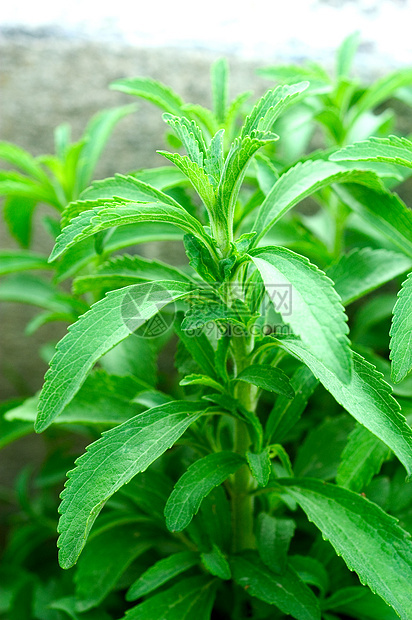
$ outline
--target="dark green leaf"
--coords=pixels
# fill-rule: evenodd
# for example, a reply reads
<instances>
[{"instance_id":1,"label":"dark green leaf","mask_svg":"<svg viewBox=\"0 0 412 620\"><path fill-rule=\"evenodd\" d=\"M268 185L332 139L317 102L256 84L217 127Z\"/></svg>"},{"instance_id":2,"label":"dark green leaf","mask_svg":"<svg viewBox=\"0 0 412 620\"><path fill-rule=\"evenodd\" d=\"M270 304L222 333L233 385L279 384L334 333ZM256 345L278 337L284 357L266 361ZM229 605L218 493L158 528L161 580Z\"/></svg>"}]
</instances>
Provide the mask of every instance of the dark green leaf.
<instances>
[{"instance_id":1,"label":"dark green leaf","mask_svg":"<svg viewBox=\"0 0 412 620\"><path fill-rule=\"evenodd\" d=\"M271 471L271 462L268 448L257 454L250 451L246 452L246 457L251 471L259 486L264 487L268 484L269 479Z\"/></svg>"},{"instance_id":2,"label":"dark green leaf","mask_svg":"<svg viewBox=\"0 0 412 620\"><path fill-rule=\"evenodd\" d=\"M252 364L244 369L236 376L235 380L252 384L266 390L280 394L290 399L294 397L295 393L286 374L278 368L265 364Z\"/></svg>"},{"instance_id":3,"label":"dark green leaf","mask_svg":"<svg viewBox=\"0 0 412 620\"><path fill-rule=\"evenodd\" d=\"M257 519L256 537L259 554L262 560L270 569L279 574L283 573L286 566L289 547L296 527L294 521L284 518L278 518L262 512Z\"/></svg>"},{"instance_id":4,"label":"dark green leaf","mask_svg":"<svg viewBox=\"0 0 412 620\"><path fill-rule=\"evenodd\" d=\"M393 381L397 383L404 379L412 368L412 348L411 344L412 340L412 272L403 284L398 296L398 299L393 310L393 320L390 332L391 339L390 344L391 351L390 356L392 363L392 375Z\"/></svg>"},{"instance_id":5,"label":"dark green leaf","mask_svg":"<svg viewBox=\"0 0 412 620\"><path fill-rule=\"evenodd\" d=\"M231 577L231 572L229 564L226 558L218 546L214 544L211 552L203 552L201 555L202 562L206 569L213 575L223 580L229 580Z\"/></svg>"},{"instance_id":6,"label":"dark green leaf","mask_svg":"<svg viewBox=\"0 0 412 620\"><path fill-rule=\"evenodd\" d=\"M199 563L199 554L189 551L185 551L168 556L160 560L153 565L138 578L130 587L126 595L127 601L132 601L150 593L182 573L188 570Z\"/></svg>"}]
</instances>

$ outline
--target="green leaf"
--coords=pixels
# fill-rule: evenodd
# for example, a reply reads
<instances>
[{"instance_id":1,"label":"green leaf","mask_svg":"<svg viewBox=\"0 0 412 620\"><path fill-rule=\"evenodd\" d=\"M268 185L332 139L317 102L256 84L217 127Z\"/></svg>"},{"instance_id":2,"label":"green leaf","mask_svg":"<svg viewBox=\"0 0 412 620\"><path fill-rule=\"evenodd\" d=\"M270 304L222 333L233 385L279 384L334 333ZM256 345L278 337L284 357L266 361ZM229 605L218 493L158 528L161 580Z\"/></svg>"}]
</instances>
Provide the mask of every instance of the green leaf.
<instances>
[{"instance_id":1,"label":"green leaf","mask_svg":"<svg viewBox=\"0 0 412 620\"><path fill-rule=\"evenodd\" d=\"M4 201L4 218L9 230L11 234L23 248L27 248L30 245L33 213L38 201L29 197L9 195Z\"/></svg>"},{"instance_id":2,"label":"green leaf","mask_svg":"<svg viewBox=\"0 0 412 620\"><path fill-rule=\"evenodd\" d=\"M60 535L58 542L59 552L59 561L62 568L69 568L77 561L93 524L104 504L113 494L137 474L143 471L176 442L189 426L202 415L205 406L201 403L180 401L168 403L151 409L104 433L100 439L89 446L85 454L76 460L76 468L69 473L59 510L61 516L58 528Z\"/></svg>"},{"instance_id":3,"label":"green leaf","mask_svg":"<svg viewBox=\"0 0 412 620\"><path fill-rule=\"evenodd\" d=\"M116 585L121 576L132 562L154 545L154 540L147 536L145 531L139 532L139 523L130 523L106 530L90 538L79 560L75 576L77 602L75 607L80 611L85 611L99 605Z\"/></svg>"},{"instance_id":4,"label":"green leaf","mask_svg":"<svg viewBox=\"0 0 412 620\"><path fill-rule=\"evenodd\" d=\"M41 182L49 183L49 179L40 164L32 155L22 148L12 143L4 141L0 141L0 159L18 168L23 172Z\"/></svg>"},{"instance_id":5,"label":"green leaf","mask_svg":"<svg viewBox=\"0 0 412 620\"><path fill-rule=\"evenodd\" d=\"M183 239L186 254L189 260L191 267L207 282L215 283L219 278L219 272L216 263L210 253L210 252L202 242L193 235L186 234Z\"/></svg>"},{"instance_id":6,"label":"green leaf","mask_svg":"<svg viewBox=\"0 0 412 620\"><path fill-rule=\"evenodd\" d=\"M366 587L354 586L341 589L335 592L323 602L322 608L326 610L332 610L351 617L355 619L362 618L362 620L397 620L399 617L394 610L386 605L380 598L375 595Z\"/></svg>"},{"instance_id":7,"label":"green leaf","mask_svg":"<svg viewBox=\"0 0 412 620\"><path fill-rule=\"evenodd\" d=\"M0 301L17 302L37 306L53 312L67 314L71 315L72 319L76 319L76 312L80 312L85 310L87 306L83 301L77 300L66 294L60 291L50 283L31 274L21 273L11 274L0 281Z\"/></svg>"},{"instance_id":8,"label":"green leaf","mask_svg":"<svg viewBox=\"0 0 412 620\"><path fill-rule=\"evenodd\" d=\"M47 262L47 256L32 252L24 251L4 250L0 252L0 275L32 269L47 269L51 267Z\"/></svg>"},{"instance_id":9,"label":"green leaf","mask_svg":"<svg viewBox=\"0 0 412 620\"><path fill-rule=\"evenodd\" d=\"M394 136L390 136L387 138L373 138L350 145L336 151L329 157L333 161L362 161L383 162L412 168L412 142L406 138L402 138Z\"/></svg>"},{"instance_id":10,"label":"green leaf","mask_svg":"<svg viewBox=\"0 0 412 620\"><path fill-rule=\"evenodd\" d=\"M143 222L161 222L173 224L185 231L204 238L205 234L200 222L183 209L160 203L147 203L143 204L135 203L122 204L115 206L109 206L103 205L84 212L72 220L69 225L65 227L57 240L49 259L50 263L75 244L99 232L107 230L116 226L121 226Z\"/></svg>"},{"instance_id":11,"label":"green leaf","mask_svg":"<svg viewBox=\"0 0 412 620\"><path fill-rule=\"evenodd\" d=\"M184 146L190 160L202 169L207 150L205 142L201 129L197 126L195 122L183 117L176 116L166 113L163 115L163 119L168 125L172 127Z\"/></svg>"},{"instance_id":12,"label":"green leaf","mask_svg":"<svg viewBox=\"0 0 412 620\"><path fill-rule=\"evenodd\" d=\"M87 374L97 360L134 331L130 327L137 327L143 324L170 302L183 297L190 292L191 286L187 284L167 281L160 281L155 283L146 283L128 287L111 292L102 300L98 302L71 327L68 333L57 346L56 353L51 362L39 400L39 410L35 428L38 433L44 430L71 400L82 384Z\"/></svg>"},{"instance_id":13,"label":"green leaf","mask_svg":"<svg viewBox=\"0 0 412 620\"><path fill-rule=\"evenodd\" d=\"M391 388L382 378L373 365L369 363L356 353L352 353L354 365L350 384L344 384L335 376L305 348L296 341L282 341L281 347L297 357L311 369L313 373L340 404L359 422L390 447L405 467L410 476L412 472L412 432L400 410L398 403L391 395Z\"/></svg>"},{"instance_id":14,"label":"green leaf","mask_svg":"<svg viewBox=\"0 0 412 620\"><path fill-rule=\"evenodd\" d=\"M226 558L222 552L217 545L213 544L213 548L211 552L205 552L201 553L202 562L206 569L213 575L223 580L229 580L231 577L231 572L229 564Z\"/></svg>"},{"instance_id":15,"label":"green leaf","mask_svg":"<svg viewBox=\"0 0 412 620\"><path fill-rule=\"evenodd\" d=\"M185 386L186 385L202 385L210 387L220 392L225 391L222 385L209 376L197 374L191 374L186 376L180 381L179 385Z\"/></svg>"},{"instance_id":16,"label":"green leaf","mask_svg":"<svg viewBox=\"0 0 412 620\"><path fill-rule=\"evenodd\" d=\"M309 82L301 82L291 85L279 86L274 89L267 91L263 97L256 103L251 113L247 118L241 130L241 139L243 140L255 130L263 132L267 132L271 130L274 122L279 116L293 101L297 100L300 96L309 86Z\"/></svg>"},{"instance_id":17,"label":"green leaf","mask_svg":"<svg viewBox=\"0 0 412 620\"><path fill-rule=\"evenodd\" d=\"M211 68L212 98L213 96L213 109L219 123L223 123L225 121L228 96L228 75L229 71L227 59L221 58L214 62Z\"/></svg>"},{"instance_id":18,"label":"green leaf","mask_svg":"<svg viewBox=\"0 0 412 620\"><path fill-rule=\"evenodd\" d=\"M235 453L222 451L217 453L213 453L193 463L177 482L172 493L169 498L165 508L166 525L171 532L182 531L190 523L193 517L198 511L204 497L208 495L213 488L221 484L232 474L236 472L245 461L243 457Z\"/></svg>"},{"instance_id":19,"label":"green leaf","mask_svg":"<svg viewBox=\"0 0 412 620\"><path fill-rule=\"evenodd\" d=\"M287 567L284 573L280 575L273 572L262 563L254 551L246 554L232 558L230 562L234 581L241 587L246 589L249 594L267 603L275 606L285 614L289 614L297 620L320 620L320 610L318 600L308 586L303 583L291 567Z\"/></svg>"},{"instance_id":20,"label":"green leaf","mask_svg":"<svg viewBox=\"0 0 412 620\"><path fill-rule=\"evenodd\" d=\"M253 364L243 369L236 377L235 380L252 384L266 390L280 394L291 399L295 396L294 391L286 374L278 368L265 364Z\"/></svg>"},{"instance_id":21,"label":"green leaf","mask_svg":"<svg viewBox=\"0 0 412 620\"><path fill-rule=\"evenodd\" d=\"M36 202L42 201L53 206L60 208L60 204L52 187L47 186L29 178L17 172L0 170L0 196L11 197L18 197L33 200Z\"/></svg>"},{"instance_id":22,"label":"green leaf","mask_svg":"<svg viewBox=\"0 0 412 620\"><path fill-rule=\"evenodd\" d=\"M182 185L187 184L187 180L180 170L172 166L163 166L147 169L141 169L133 173L133 176L144 183L163 191Z\"/></svg>"},{"instance_id":23,"label":"green leaf","mask_svg":"<svg viewBox=\"0 0 412 620\"><path fill-rule=\"evenodd\" d=\"M292 538L296 527L295 522L290 519L274 517L262 512L259 516L257 520L256 540L259 554L263 563L276 573L283 574L287 563L287 557L290 544Z\"/></svg>"},{"instance_id":24,"label":"green leaf","mask_svg":"<svg viewBox=\"0 0 412 620\"><path fill-rule=\"evenodd\" d=\"M116 124L123 118L137 109L134 105L130 105L111 109L103 110L97 113L89 122L82 138L84 145L81 150L76 169L74 192L74 196L78 196L83 189L90 183L96 166L104 148L106 143Z\"/></svg>"},{"instance_id":25,"label":"green leaf","mask_svg":"<svg viewBox=\"0 0 412 620\"><path fill-rule=\"evenodd\" d=\"M294 463L294 472L297 477L305 476L327 480L335 479L340 460L339 457L347 442L348 436L353 427L353 420L345 414L324 420L320 425L314 427L308 434L297 450L296 459ZM333 444L333 450L330 449Z\"/></svg>"},{"instance_id":26,"label":"green leaf","mask_svg":"<svg viewBox=\"0 0 412 620\"><path fill-rule=\"evenodd\" d=\"M19 406L21 406L18 402L10 401L3 401L0 407L0 449L20 438L33 432L33 424L18 420L12 420L7 416L14 409Z\"/></svg>"},{"instance_id":27,"label":"green leaf","mask_svg":"<svg viewBox=\"0 0 412 620\"><path fill-rule=\"evenodd\" d=\"M398 296L398 299L393 310L393 319L390 334L391 337L390 346L391 351L390 356L392 363L392 377L394 382L398 383L409 373L412 368L412 348L411 344L412 340L412 272L403 284Z\"/></svg>"},{"instance_id":28,"label":"green leaf","mask_svg":"<svg viewBox=\"0 0 412 620\"><path fill-rule=\"evenodd\" d=\"M269 454L269 449L267 448L258 454L248 451L246 453L246 458L252 473L257 482L259 486L263 487L267 486L269 479L271 471L271 462Z\"/></svg>"},{"instance_id":29,"label":"green leaf","mask_svg":"<svg viewBox=\"0 0 412 620\"><path fill-rule=\"evenodd\" d=\"M314 376L312 372L305 365L301 365L295 372L291 380L291 384L295 394L293 400L283 396L278 397L266 423L265 432L265 442L270 443L274 437L277 442L282 442L287 434L293 427L299 419L306 407L308 401L318 384L318 380Z\"/></svg>"},{"instance_id":30,"label":"green leaf","mask_svg":"<svg viewBox=\"0 0 412 620\"><path fill-rule=\"evenodd\" d=\"M110 616L100 609L90 611L80 615L76 609L76 604L77 600L75 596L67 596L57 600L53 600L47 607L53 610L63 611L72 620L110 620ZM55 620L55 617L54 617L49 620Z\"/></svg>"},{"instance_id":31,"label":"green leaf","mask_svg":"<svg viewBox=\"0 0 412 620\"><path fill-rule=\"evenodd\" d=\"M184 104L183 100L171 89L167 86L153 79L142 77L123 79L116 80L109 85L111 89L120 91L130 95L136 96L149 101L153 103L165 111L179 116L183 114L182 107Z\"/></svg>"},{"instance_id":32,"label":"green leaf","mask_svg":"<svg viewBox=\"0 0 412 620\"><path fill-rule=\"evenodd\" d=\"M224 137L224 129L220 129L213 137L208 148L204 168L210 179L216 188L222 175L224 164L224 147L223 143Z\"/></svg>"},{"instance_id":33,"label":"green leaf","mask_svg":"<svg viewBox=\"0 0 412 620\"><path fill-rule=\"evenodd\" d=\"M353 250L348 254L342 255L338 262L327 269L327 276L333 280L337 291L345 305L349 304L408 270L412 268L412 258L399 253L383 249L362 248Z\"/></svg>"},{"instance_id":34,"label":"green leaf","mask_svg":"<svg viewBox=\"0 0 412 620\"><path fill-rule=\"evenodd\" d=\"M349 436L347 444L341 455L341 459L336 478L337 483L341 486L356 492L361 492L371 481L374 475L379 472L383 463L390 455L390 449L363 426L358 425Z\"/></svg>"},{"instance_id":35,"label":"green leaf","mask_svg":"<svg viewBox=\"0 0 412 620\"><path fill-rule=\"evenodd\" d=\"M396 610L403 620L410 618L410 604L412 593L412 544L408 533L398 526L395 519L382 511L377 505L370 502L365 498L348 490L321 481L308 479L290 479L281 482L282 487L301 507L310 519L321 531L324 537L331 542L338 554L342 556L350 570L356 570L362 583L366 584Z\"/></svg>"},{"instance_id":36,"label":"green leaf","mask_svg":"<svg viewBox=\"0 0 412 620\"><path fill-rule=\"evenodd\" d=\"M365 184L379 189L384 187L374 172L351 168L347 165L321 160L300 162L281 175L265 199L260 208L255 222L251 228L259 233L255 243L290 209L305 198L333 183L344 183L351 182Z\"/></svg>"},{"instance_id":37,"label":"green leaf","mask_svg":"<svg viewBox=\"0 0 412 620\"><path fill-rule=\"evenodd\" d=\"M168 159L174 164L185 174L204 203L209 215L214 212L215 204L216 201L213 186L212 186L206 173L196 162L192 161L189 157L176 154L169 153L165 151L156 151L161 155Z\"/></svg>"},{"instance_id":38,"label":"green leaf","mask_svg":"<svg viewBox=\"0 0 412 620\"><path fill-rule=\"evenodd\" d=\"M198 577L191 577L177 583L172 587L153 596L137 606L127 611L123 620L153 620L158 617L164 620L210 620L214 600L217 581L204 576Z\"/></svg>"},{"instance_id":39,"label":"green leaf","mask_svg":"<svg viewBox=\"0 0 412 620\"><path fill-rule=\"evenodd\" d=\"M352 119L352 123L363 113L376 107L389 98L399 89L404 86L409 86L412 81L412 69L408 67L407 68L398 70L384 76L369 86L353 108Z\"/></svg>"},{"instance_id":40,"label":"green leaf","mask_svg":"<svg viewBox=\"0 0 412 620\"><path fill-rule=\"evenodd\" d=\"M189 551L184 551L169 556L158 561L142 574L130 587L126 595L126 600L131 601L148 594L199 563L199 554Z\"/></svg>"},{"instance_id":41,"label":"green leaf","mask_svg":"<svg viewBox=\"0 0 412 620\"><path fill-rule=\"evenodd\" d=\"M295 333L300 336L315 357L342 380L348 382L351 374L351 352L349 346L347 320L343 307L330 279L307 259L285 248L275 247L255 249L251 254L252 259L259 271L270 299L275 301L274 294L281 288L282 293L290 291L287 303L281 303L277 309L285 322L290 324Z\"/></svg>"},{"instance_id":42,"label":"green leaf","mask_svg":"<svg viewBox=\"0 0 412 620\"><path fill-rule=\"evenodd\" d=\"M375 228L387 238L394 245L409 257L412 256L412 213L401 199L397 196L388 192L379 191L379 192L374 191L370 188L362 187L359 185L349 185L344 187L334 188L335 192L343 202L360 216L373 228Z\"/></svg>"},{"instance_id":43,"label":"green leaf","mask_svg":"<svg viewBox=\"0 0 412 620\"><path fill-rule=\"evenodd\" d=\"M288 563L297 573L304 583L317 587L323 596L325 595L329 588L329 581L328 574L323 564L322 564L317 560L309 556L294 555L288 557Z\"/></svg>"},{"instance_id":44,"label":"green leaf","mask_svg":"<svg viewBox=\"0 0 412 620\"><path fill-rule=\"evenodd\" d=\"M359 33L358 31L348 35L340 46L338 50L336 62L336 74L338 79L347 78L349 75L352 65L353 59L359 45Z\"/></svg>"}]
</instances>

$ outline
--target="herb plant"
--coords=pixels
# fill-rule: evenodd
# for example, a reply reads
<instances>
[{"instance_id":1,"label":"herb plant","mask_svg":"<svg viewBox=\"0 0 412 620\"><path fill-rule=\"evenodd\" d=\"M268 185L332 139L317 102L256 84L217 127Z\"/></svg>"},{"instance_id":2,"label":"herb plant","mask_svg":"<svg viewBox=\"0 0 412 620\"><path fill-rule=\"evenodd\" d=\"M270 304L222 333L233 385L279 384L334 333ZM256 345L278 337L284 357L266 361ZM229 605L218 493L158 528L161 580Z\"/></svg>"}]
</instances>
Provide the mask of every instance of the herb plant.
<instances>
[{"instance_id":1,"label":"herb plant","mask_svg":"<svg viewBox=\"0 0 412 620\"><path fill-rule=\"evenodd\" d=\"M49 259L61 274L78 274L73 283L75 294L92 305L70 328L56 349L40 395L6 412L4 424L28 425L36 418L35 429L55 437L59 428L92 442L69 473L59 510L59 563L67 571L57 584L49 575L35 590L34 618L119 618L148 620L278 618L307 620L412 618L412 495L405 477L412 475L411 378L410 276L395 307L391 335L392 385L399 402L391 394L387 333L374 340L374 328L389 315L398 278L412 269L412 213L391 189L412 167L412 143L395 137L364 142L338 150L318 152L282 169L271 161L282 117L315 93L307 81L283 85L266 92L237 129L236 121L243 97L228 105L226 63L218 63L213 70L214 111L187 105L161 84L145 79L120 81L114 86L150 99L166 110L164 117L186 154L161 152L174 166L96 181L62 211L62 230ZM111 254L115 250L150 240L183 243L187 261L148 260L137 254ZM314 194L333 224L331 245L319 214L305 216L306 229L293 232L292 207ZM43 493L31 511L50 537L47 518L53 475L44 471ZM175 365L156 377L156 362L162 348L176 348ZM7 551L10 559L19 542L17 535ZM373 294L382 285L388 286L386 297ZM351 347L346 305L354 333Z\"/></svg>"}]
</instances>

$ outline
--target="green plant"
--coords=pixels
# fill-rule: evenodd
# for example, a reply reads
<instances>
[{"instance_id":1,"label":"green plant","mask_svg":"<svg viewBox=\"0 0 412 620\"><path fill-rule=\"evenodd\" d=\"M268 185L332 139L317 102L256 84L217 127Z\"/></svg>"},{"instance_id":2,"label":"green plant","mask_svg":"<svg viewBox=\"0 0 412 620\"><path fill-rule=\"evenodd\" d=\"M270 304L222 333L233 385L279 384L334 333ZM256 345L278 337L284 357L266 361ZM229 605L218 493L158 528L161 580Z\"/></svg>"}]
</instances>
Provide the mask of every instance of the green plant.
<instances>
[{"instance_id":1,"label":"green plant","mask_svg":"<svg viewBox=\"0 0 412 620\"><path fill-rule=\"evenodd\" d=\"M407 319L408 283L404 288L393 333L394 390L403 409L391 395L387 336L373 329L390 313L394 287L378 297L370 294L412 269L412 215L403 202L388 189L412 163L410 142L393 139L352 146L344 151L318 153L280 171L268 159L281 115L313 92L306 81L271 89L257 102L239 129L224 139L230 127L225 64L214 67L214 113L181 104L171 92L149 80L135 80L161 107L169 106L164 118L188 154L161 153L178 168L161 168L95 182L62 211L63 225L49 260L65 275L78 273L73 284L76 295L94 304L70 329L57 348L40 395L16 407L5 405L4 428L12 436L33 425L59 445L38 478L34 500L27 491L28 473L21 475L17 488L20 504L31 520L14 533L4 560L16 569L7 595L16 602L13 613L42 619L119 617L144 619L219 618L373 619L411 618L412 496L404 474L412 475L412 432L406 420L412 413L411 360L404 356L410 331ZM61 442L75 434L90 445L69 475L60 506L59 555L62 568L77 567L56 579L48 566L42 579L35 581L13 556L20 547L23 559L52 535L53 484L68 467ZM182 240L188 261L179 266L135 255L111 255L114 250L148 240ZM333 245L328 249L318 215L306 216L306 234L283 224L294 206L314 193L335 220ZM175 366L156 376L155 363L163 346L176 346ZM288 232L288 242L311 256L313 262L278 242ZM32 609L19 594L29 583L34 592ZM351 349L344 306L348 306L355 350ZM356 234L346 226L351 213L358 216Z\"/></svg>"}]
</instances>

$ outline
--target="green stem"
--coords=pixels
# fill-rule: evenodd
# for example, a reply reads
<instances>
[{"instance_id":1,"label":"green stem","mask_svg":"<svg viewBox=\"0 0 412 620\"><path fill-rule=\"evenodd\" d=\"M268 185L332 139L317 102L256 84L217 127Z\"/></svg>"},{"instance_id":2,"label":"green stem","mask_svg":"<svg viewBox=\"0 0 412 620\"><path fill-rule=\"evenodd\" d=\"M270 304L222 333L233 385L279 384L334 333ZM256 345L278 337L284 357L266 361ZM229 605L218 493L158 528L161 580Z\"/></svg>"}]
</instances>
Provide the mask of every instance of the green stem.
<instances>
[{"instance_id":1,"label":"green stem","mask_svg":"<svg viewBox=\"0 0 412 620\"><path fill-rule=\"evenodd\" d=\"M233 478L232 495L232 525L233 537L232 542L233 552L238 552L244 549L255 547L253 527L254 498L249 491L254 487L254 480L246 463L236 473ZM233 347L237 373L248 365L247 357L253 347L252 338L245 337L233 337ZM244 456L250 447L251 442L247 426L242 420L236 420L234 440L234 451ZM254 385L239 382L236 388L236 396L240 403L250 411L254 411L256 407L256 397L257 391Z\"/></svg>"}]
</instances>

